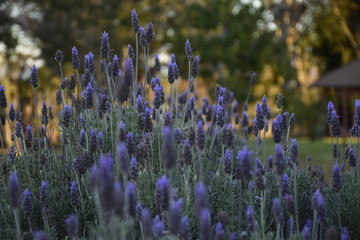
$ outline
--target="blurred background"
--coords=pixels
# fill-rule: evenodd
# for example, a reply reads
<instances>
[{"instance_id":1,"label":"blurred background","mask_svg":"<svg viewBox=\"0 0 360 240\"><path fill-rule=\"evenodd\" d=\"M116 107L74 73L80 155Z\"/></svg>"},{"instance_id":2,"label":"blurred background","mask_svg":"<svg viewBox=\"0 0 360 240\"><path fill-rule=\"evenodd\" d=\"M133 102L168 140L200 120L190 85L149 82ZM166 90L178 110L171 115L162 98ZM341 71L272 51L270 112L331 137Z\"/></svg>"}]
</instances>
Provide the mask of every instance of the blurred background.
<instances>
[{"instance_id":1,"label":"blurred background","mask_svg":"<svg viewBox=\"0 0 360 240\"><path fill-rule=\"evenodd\" d=\"M76 46L81 56L91 51L99 63L101 32L109 32L112 54L118 54L122 62L127 56L127 44L135 44L134 34L131 27L131 9L137 9L141 25L154 24L155 38L150 51L151 57L150 66L153 66L153 55L159 53L165 80L168 60L171 53L176 55L181 75L186 81L187 71L187 63L184 51L185 40L189 38L195 54L201 56L200 77L197 87L200 96L212 96L217 83L234 92L238 102L244 103L248 89L250 74L257 72L257 83L254 89L250 104L250 110L254 112L254 103L264 95L268 97L271 107L275 110L276 95L280 92L284 95L285 110L296 113L296 126L292 135L304 137L312 140L329 135L325 119L327 102L331 99L336 105L345 137L353 121L353 113L354 99L359 98L360 78L360 1L356 0L186 0L179 1L161 0L130 1L108 0L6 0L0 2L0 82L5 85L8 103L14 102L15 106L23 111L26 125L32 121L33 105L33 91L29 84L30 70L35 63L39 70L39 92L43 91L46 84L46 103L54 105L55 112L59 110L55 102L55 93L60 83L60 74L58 65L54 58L57 49L64 51L64 75L68 76L73 73L71 62L71 47Z\"/></svg>"}]
</instances>

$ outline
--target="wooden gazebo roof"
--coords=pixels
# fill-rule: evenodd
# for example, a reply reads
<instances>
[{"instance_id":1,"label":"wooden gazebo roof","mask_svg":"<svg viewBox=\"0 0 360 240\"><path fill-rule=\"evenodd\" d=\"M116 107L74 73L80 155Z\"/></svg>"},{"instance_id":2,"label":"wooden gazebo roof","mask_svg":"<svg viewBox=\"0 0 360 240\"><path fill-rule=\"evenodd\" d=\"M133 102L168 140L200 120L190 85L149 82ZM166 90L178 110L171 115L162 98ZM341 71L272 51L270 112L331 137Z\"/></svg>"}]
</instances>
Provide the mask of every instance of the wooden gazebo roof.
<instances>
[{"instance_id":1,"label":"wooden gazebo roof","mask_svg":"<svg viewBox=\"0 0 360 240\"><path fill-rule=\"evenodd\" d=\"M347 64L326 74L318 79L312 86L318 87L333 88L360 88L360 59L357 59Z\"/></svg>"}]
</instances>

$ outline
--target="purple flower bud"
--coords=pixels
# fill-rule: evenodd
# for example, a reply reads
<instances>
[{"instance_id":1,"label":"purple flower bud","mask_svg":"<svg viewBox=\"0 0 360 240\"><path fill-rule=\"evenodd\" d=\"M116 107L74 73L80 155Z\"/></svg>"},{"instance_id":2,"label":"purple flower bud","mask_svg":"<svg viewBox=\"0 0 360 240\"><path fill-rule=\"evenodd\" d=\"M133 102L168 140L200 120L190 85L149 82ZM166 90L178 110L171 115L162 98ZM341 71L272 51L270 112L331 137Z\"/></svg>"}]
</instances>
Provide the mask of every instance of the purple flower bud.
<instances>
[{"instance_id":1,"label":"purple flower bud","mask_svg":"<svg viewBox=\"0 0 360 240\"><path fill-rule=\"evenodd\" d=\"M324 222L326 218L326 212L324 200L319 189L313 194L312 199L312 204L313 210L317 212L318 218L321 222Z\"/></svg>"},{"instance_id":2,"label":"purple flower bud","mask_svg":"<svg viewBox=\"0 0 360 240\"><path fill-rule=\"evenodd\" d=\"M138 176L139 171L137 161L135 156L132 156L130 167L130 177L131 179L136 180Z\"/></svg>"},{"instance_id":3,"label":"purple flower bud","mask_svg":"<svg viewBox=\"0 0 360 240\"><path fill-rule=\"evenodd\" d=\"M225 124L222 130L222 135L221 140L222 142L225 146L225 148L232 148L235 142L235 138L233 132L231 123L227 124Z\"/></svg>"},{"instance_id":4,"label":"purple flower bud","mask_svg":"<svg viewBox=\"0 0 360 240\"><path fill-rule=\"evenodd\" d=\"M64 127L65 126L67 129L70 125L70 123L72 114L71 107L68 105L67 104L64 108L64 110L62 112L62 121L61 121Z\"/></svg>"},{"instance_id":5,"label":"purple flower bud","mask_svg":"<svg viewBox=\"0 0 360 240\"><path fill-rule=\"evenodd\" d=\"M180 199L176 201L174 201L170 204L169 215L169 230L171 234L175 235L179 234L180 230L179 226L181 226L181 216L183 201L184 200Z\"/></svg>"},{"instance_id":6,"label":"purple flower bud","mask_svg":"<svg viewBox=\"0 0 360 240\"><path fill-rule=\"evenodd\" d=\"M14 145L12 144L9 149L8 152L8 156L11 161L11 163L15 163L14 162L16 155L16 150Z\"/></svg>"},{"instance_id":7,"label":"purple flower bud","mask_svg":"<svg viewBox=\"0 0 360 240\"><path fill-rule=\"evenodd\" d=\"M152 231L154 236L156 239L160 239L163 235L164 231L164 225L159 216L157 215L154 220L153 223Z\"/></svg>"},{"instance_id":8,"label":"purple flower bud","mask_svg":"<svg viewBox=\"0 0 360 240\"><path fill-rule=\"evenodd\" d=\"M14 172L10 174L8 181L8 196L9 202L11 207L15 209L16 208L19 206L19 202L21 193L20 190L20 186L16 172Z\"/></svg>"},{"instance_id":9,"label":"purple flower bud","mask_svg":"<svg viewBox=\"0 0 360 240\"><path fill-rule=\"evenodd\" d=\"M12 103L10 105L9 114L9 118L13 123L14 121L16 116L15 107L14 109L14 104Z\"/></svg>"},{"instance_id":10,"label":"purple flower bud","mask_svg":"<svg viewBox=\"0 0 360 240\"><path fill-rule=\"evenodd\" d=\"M105 144L104 139L104 134L101 132L99 132L97 137L99 149L101 150L103 149Z\"/></svg>"},{"instance_id":11,"label":"purple flower bud","mask_svg":"<svg viewBox=\"0 0 360 240\"><path fill-rule=\"evenodd\" d=\"M163 162L166 169L166 170L170 170L175 166L177 157L176 156L176 151L174 147L172 132L172 129L169 127L164 126L163 129L163 142L161 150L161 161Z\"/></svg>"},{"instance_id":12,"label":"purple flower bud","mask_svg":"<svg viewBox=\"0 0 360 240\"><path fill-rule=\"evenodd\" d=\"M74 69L79 69L80 65L80 62L77 48L74 46L72 49L72 65Z\"/></svg>"},{"instance_id":13,"label":"purple flower bud","mask_svg":"<svg viewBox=\"0 0 360 240\"><path fill-rule=\"evenodd\" d=\"M210 219L210 214L207 208L202 208L199 215L199 231L200 239L205 240L212 239L211 236L211 231L212 233Z\"/></svg>"},{"instance_id":14,"label":"purple flower bud","mask_svg":"<svg viewBox=\"0 0 360 240\"><path fill-rule=\"evenodd\" d=\"M256 105L256 121L257 119L256 123L257 127L259 130L260 131L264 128L265 124L264 117L265 119L265 115L264 115L262 106L258 103Z\"/></svg>"},{"instance_id":15,"label":"purple flower bud","mask_svg":"<svg viewBox=\"0 0 360 240\"><path fill-rule=\"evenodd\" d=\"M342 228L341 239L342 240L350 240L350 238L347 228Z\"/></svg>"},{"instance_id":16,"label":"purple flower bud","mask_svg":"<svg viewBox=\"0 0 360 240\"><path fill-rule=\"evenodd\" d=\"M108 56L110 51L109 40L108 34L107 32L103 32L101 39L101 44L100 55L102 59L103 57L105 60Z\"/></svg>"},{"instance_id":17,"label":"purple flower bud","mask_svg":"<svg viewBox=\"0 0 360 240\"><path fill-rule=\"evenodd\" d=\"M30 82L31 86L35 89L39 86L38 83L39 78L38 77L38 71L35 65L34 64L31 70Z\"/></svg>"},{"instance_id":18,"label":"purple flower bud","mask_svg":"<svg viewBox=\"0 0 360 240\"><path fill-rule=\"evenodd\" d=\"M62 94L60 90L59 89L56 93L56 101L57 105L61 105L62 101L63 101L62 96Z\"/></svg>"},{"instance_id":19,"label":"purple flower bud","mask_svg":"<svg viewBox=\"0 0 360 240\"><path fill-rule=\"evenodd\" d=\"M131 59L133 59L135 55L134 52L133 48L131 44L128 44L128 57Z\"/></svg>"},{"instance_id":20,"label":"purple flower bud","mask_svg":"<svg viewBox=\"0 0 360 240\"><path fill-rule=\"evenodd\" d=\"M35 240L51 240L51 239L47 233L43 231L39 231L35 232L34 236Z\"/></svg>"},{"instance_id":21,"label":"purple flower bud","mask_svg":"<svg viewBox=\"0 0 360 240\"><path fill-rule=\"evenodd\" d=\"M281 146L282 145L276 144L275 149L275 164L277 171L278 174L281 175L282 175L285 169L285 165L284 160L283 150Z\"/></svg>"},{"instance_id":22,"label":"purple flower bud","mask_svg":"<svg viewBox=\"0 0 360 240\"><path fill-rule=\"evenodd\" d=\"M151 23L150 22L147 26L146 35L146 41L147 45L150 45L154 38L153 24Z\"/></svg>"},{"instance_id":23,"label":"purple flower bud","mask_svg":"<svg viewBox=\"0 0 360 240\"><path fill-rule=\"evenodd\" d=\"M197 215L200 214L201 210L207 208L208 208L208 200L207 193L205 187L203 183L200 182L196 184L195 189L195 210Z\"/></svg>"},{"instance_id":24,"label":"purple flower bud","mask_svg":"<svg viewBox=\"0 0 360 240\"><path fill-rule=\"evenodd\" d=\"M224 126L225 122L225 110L223 106L219 104L217 105L216 114L216 122L218 126L222 128Z\"/></svg>"},{"instance_id":25,"label":"purple flower bud","mask_svg":"<svg viewBox=\"0 0 360 240\"><path fill-rule=\"evenodd\" d=\"M252 178L253 174L253 170L251 162L251 159L253 152L248 150L246 146L242 149L242 150L238 152L237 161L238 161L237 166L237 174L239 178L239 175L247 181L250 181ZM240 173L239 171L240 169Z\"/></svg>"},{"instance_id":26,"label":"purple flower bud","mask_svg":"<svg viewBox=\"0 0 360 240\"><path fill-rule=\"evenodd\" d=\"M205 134L203 126L203 123L200 121L197 122L197 126L196 143L199 150L203 150L205 146L206 143L205 138L206 137Z\"/></svg>"},{"instance_id":27,"label":"purple flower bud","mask_svg":"<svg viewBox=\"0 0 360 240\"><path fill-rule=\"evenodd\" d=\"M127 148L124 142L120 142L117 147L116 152L116 160L118 163L120 167L121 172L126 175L128 174L130 165L130 161Z\"/></svg>"},{"instance_id":28,"label":"purple flower bud","mask_svg":"<svg viewBox=\"0 0 360 240\"><path fill-rule=\"evenodd\" d=\"M113 57L113 61L111 67L111 71L109 71L109 73L111 72L112 76L117 77L119 75L120 69L119 63L119 59L117 55L114 55Z\"/></svg>"},{"instance_id":29,"label":"purple flower bud","mask_svg":"<svg viewBox=\"0 0 360 240\"><path fill-rule=\"evenodd\" d=\"M355 108L354 121L357 126L360 126L360 100L356 100L355 103Z\"/></svg>"},{"instance_id":30,"label":"purple flower bud","mask_svg":"<svg viewBox=\"0 0 360 240\"><path fill-rule=\"evenodd\" d=\"M60 85L60 87L63 91L65 89L68 83L68 78L66 77L64 77L61 82Z\"/></svg>"},{"instance_id":31,"label":"purple flower bud","mask_svg":"<svg viewBox=\"0 0 360 240\"><path fill-rule=\"evenodd\" d=\"M350 167L355 167L356 165L356 158L354 152L354 148L350 148L350 150L348 152L348 157L347 155Z\"/></svg>"},{"instance_id":32,"label":"purple flower bud","mask_svg":"<svg viewBox=\"0 0 360 240\"><path fill-rule=\"evenodd\" d=\"M62 62L64 58L63 53L61 50L57 49L55 55L55 61L58 61L56 62L61 63Z\"/></svg>"},{"instance_id":33,"label":"purple flower bud","mask_svg":"<svg viewBox=\"0 0 360 240\"><path fill-rule=\"evenodd\" d=\"M66 220L66 228L67 234L69 237L76 238L78 237L79 227L78 220L76 216L74 215L70 215Z\"/></svg>"},{"instance_id":34,"label":"purple flower bud","mask_svg":"<svg viewBox=\"0 0 360 240\"><path fill-rule=\"evenodd\" d=\"M226 240L226 236L225 231L224 231L221 223L219 221L216 225L215 230L215 240Z\"/></svg>"},{"instance_id":35,"label":"purple flower bud","mask_svg":"<svg viewBox=\"0 0 360 240\"><path fill-rule=\"evenodd\" d=\"M72 183L71 181L70 192L70 199L71 205L73 205L76 209L79 205L79 200L78 193L79 195L78 190L77 184L74 180Z\"/></svg>"},{"instance_id":36,"label":"purple flower bud","mask_svg":"<svg viewBox=\"0 0 360 240\"><path fill-rule=\"evenodd\" d=\"M283 215L280 203L280 200L278 198L274 198L273 200L273 204L272 209L273 215L275 219L276 223L282 225L283 223Z\"/></svg>"},{"instance_id":37,"label":"purple flower bud","mask_svg":"<svg viewBox=\"0 0 360 240\"><path fill-rule=\"evenodd\" d=\"M189 40L187 40L185 44L185 50L186 56L189 62L190 61L191 61L193 53Z\"/></svg>"},{"instance_id":38,"label":"purple flower bud","mask_svg":"<svg viewBox=\"0 0 360 240\"><path fill-rule=\"evenodd\" d=\"M83 128L82 130L81 128L80 133L80 137L79 142L82 147L85 147L86 145L86 134Z\"/></svg>"},{"instance_id":39,"label":"purple flower bud","mask_svg":"<svg viewBox=\"0 0 360 240\"><path fill-rule=\"evenodd\" d=\"M285 174L287 173L283 174L282 179L282 192L283 196L289 193L290 192L289 179L287 174Z\"/></svg>"},{"instance_id":40,"label":"purple flower bud","mask_svg":"<svg viewBox=\"0 0 360 240\"><path fill-rule=\"evenodd\" d=\"M31 143L33 142L33 135L32 128L29 124L26 128L26 131L27 141Z\"/></svg>"},{"instance_id":41,"label":"purple flower bud","mask_svg":"<svg viewBox=\"0 0 360 240\"><path fill-rule=\"evenodd\" d=\"M331 113L331 132L332 136L340 136L341 132L340 128L339 117L337 115L335 110L334 109Z\"/></svg>"},{"instance_id":42,"label":"purple flower bud","mask_svg":"<svg viewBox=\"0 0 360 240\"><path fill-rule=\"evenodd\" d=\"M290 155L291 159L294 164L298 164L298 146L297 141L296 139L292 139L291 141L290 150Z\"/></svg>"},{"instance_id":43,"label":"purple flower bud","mask_svg":"<svg viewBox=\"0 0 360 240\"><path fill-rule=\"evenodd\" d=\"M191 76L194 78L196 78L199 72L199 64L200 58L199 56L195 56L194 60L191 65Z\"/></svg>"},{"instance_id":44,"label":"purple flower bud","mask_svg":"<svg viewBox=\"0 0 360 240\"><path fill-rule=\"evenodd\" d=\"M91 130L90 133L90 151L95 152L97 149L97 136L95 130Z\"/></svg>"},{"instance_id":45,"label":"purple flower bud","mask_svg":"<svg viewBox=\"0 0 360 240\"><path fill-rule=\"evenodd\" d=\"M224 157L224 170L227 174L231 174L232 172L232 160L231 153L229 149L226 149L226 151Z\"/></svg>"},{"instance_id":46,"label":"purple flower bud","mask_svg":"<svg viewBox=\"0 0 360 240\"><path fill-rule=\"evenodd\" d=\"M144 48L148 45L146 39L147 41L146 36L146 32L144 28L142 27L139 28L140 38L140 42L141 46L145 47Z\"/></svg>"},{"instance_id":47,"label":"purple flower bud","mask_svg":"<svg viewBox=\"0 0 360 240\"><path fill-rule=\"evenodd\" d=\"M91 109L93 105L94 100L93 96L94 90L90 82L89 82L86 89L86 94L85 98L86 102L86 108Z\"/></svg>"},{"instance_id":48,"label":"purple flower bud","mask_svg":"<svg viewBox=\"0 0 360 240\"><path fill-rule=\"evenodd\" d=\"M247 217L247 227L248 231L253 232L251 233L255 232L256 225L255 224L254 211L251 205L249 205L247 209L247 213L246 211Z\"/></svg>"},{"instance_id":49,"label":"purple flower bud","mask_svg":"<svg viewBox=\"0 0 360 240\"><path fill-rule=\"evenodd\" d=\"M136 189L134 184L130 182L129 182L127 186L127 200L128 212L129 216L134 217L136 216Z\"/></svg>"},{"instance_id":50,"label":"purple flower bud","mask_svg":"<svg viewBox=\"0 0 360 240\"><path fill-rule=\"evenodd\" d=\"M335 163L333 167L333 190L336 192L340 192L340 191L342 187L342 181L340 171L338 164L339 163Z\"/></svg>"},{"instance_id":51,"label":"purple flower bud","mask_svg":"<svg viewBox=\"0 0 360 240\"><path fill-rule=\"evenodd\" d=\"M287 212L291 215L295 215L297 214L295 206L295 202L292 195L290 195L286 194L284 197L285 204Z\"/></svg>"},{"instance_id":52,"label":"purple flower bud","mask_svg":"<svg viewBox=\"0 0 360 240\"><path fill-rule=\"evenodd\" d=\"M156 72L160 72L161 68L161 64L160 63L158 54L155 54L155 68Z\"/></svg>"},{"instance_id":53,"label":"purple flower bud","mask_svg":"<svg viewBox=\"0 0 360 240\"><path fill-rule=\"evenodd\" d=\"M17 123L16 121L15 130L15 134L17 137L22 139L23 137L22 132L23 128L22 123L18 121Z\"/></svg>"},{"instance_id":54,"label":"purple flower bud","mask_svg":"<svg viewBox=\"0 0 360 240\"><path fill-rule=\"evenodd\" d=\"M134 33L137 34L139 30L139 22L137 13L135 9L132 9L131 12L131 22Z\"/></svg>"},{"instance_id":55,"label":"purple flower bud","mask_svg":"<svg viewBox=\"0 0 360 240\"><path fill-rule=\"evenodd\" d=\"M118 85L118 94L117 92L118 101L121 103L125 102L128 99L130 90L130 86L132 85L133 79L133 68L132 61L129 57L125 62L125 68L123 78Z\"/></svg>"},{"instance_id":56,"label":"purple flower bud","mask_svg":"<svg viewBox=\"0 0 360 240\"><path fill-rule=\"evenodd\" d=\"M332 113L333 110L335 110L334 105L331 101L329 101L327 107L327 111L328 109L327 114L327 122L330 126L331 125Z\"/></svg>"},{"instance_id":57,"label":"purple flower bud","mask_svg":"<svg viewBox=\"0 0 360 240\"><path fill-rule=\"evenodd\" d=\"M142 212L141 222L143 230L144 236L146 238L151 238L152 236L152 227L153 225L150 210L148 209L143 209Z\"/></svg>"},{"instance_id":58,"label":"purple flower bud","mask_svg":"<svg viewBox=\"0 0 360 240\"><path fill-rule=\"evenodd\" d=\"M42 212L46 212L47 206L47 201L48 197L47 194L47 190L48 182L44 181L43 180L40 188L40 204L42 211Z\"/></svg>"},{"instance_id":59,"label":"purple flower bud","mask_svg":"<svg viewBox=\"0 0 360 240\"><path fill-rule=\"evenodd\" d=\"M31 218L33 214L33 208L32 197L32 193L27 189L26 189L23 194L24 197L23 204L24 215L28 218Z\"/></svg>"},{"instance_id":60,"label":"purple flower bud","mask_svg":"<svg viewBox=\"0 0 360 240\"><path fill-rule=\"evenodd\" d=\"M283 122L283 118L281 114L279 114L274 120L272 124L272 130L273 138L275 143L280 143L282 139L283 131L284 129L282 124Z\"/></svg>"},{"instance_id":61,"label":"purple flower bud","mask_svg":"<svg viewBox=\"0 0 360 240\"><path fill-rule=\"evenodd\" d=\"M183 240L191 240L191 231L188 217L187 216L183 216L185 217L182 217L181 222L180 231L180 235Z\"/></svg>"},{"instance_id":62,"label":"purple flower bud","mask_svg":"<svg viewBox=\"0 0 360 240\"><path fill-rule=\"evenodd\" d=\"M1 85L0 88L0 107L5 108L7 107L7 101L6 97L5 92L6 91L3 85Z\"/></svg>"},{"instance_id":63,"label":"purple flower bud","mask_svg":"<svg viewBox=\"0 0 360 240\"><path fill-rule=\"evenodd\" d=\"M145 132L148 133L152 131L153 129L153 125L151 115L152 112L150 108L148 107L146 107L145 110Z\"/></svg>"},{"instance_id":64,"label":"purple flower bud","mask_svg":"<svg viewBox=\"0 0 360 240\"><path fill-rule=\"evenodd\" d=\"M90 51L86 56L85 54L84 68L87 72L88 70L90 74L93 74L95 71L95 65L94 56Z\"/></svg>"},{"instance_id":65,"label":"purple flower bud","mask_svg":"<svg viewBox=\"0 0 360 240\"><path fill-rule=\"evenodd\" d=\"M156 198L157 204L163 211L168 210L169 206L170 197L169 182L166 176L163 176L157 181L156 186Z\"/></svg>"},{"instance_id":66,"label":"purple flower bud","mask_svg":"<svg viewBox=\"0 0 360 240\"><path fill-rule=\"evenodd\" d=\"M168 70L167 81L171 84L173 84L175 80L174 65L174 64L171 60L168 64Z\"/></svg>"},{"instance_id":67,"label":"purple flower bud","mask_svg":"<svg viewBox=\"0 0 360 240\"><path fill-rule=\"evenodd\" d=\"M350 135L353 137L360 137L360 133L359 126L355 123L351 129L350 130Z\"/></svg>"},{"instance_id":68,"label":"purple flower bud","mask_svg":"<svg viewBox=\"0 0 360 240\"><path fill-rule=\"evenodd\" d=\"M159 109L162 104L164 104L165 100L165 96L163 87L161 85L157 84L154 89L154 106L157 109Z\"/></svg>"}]
</instances>

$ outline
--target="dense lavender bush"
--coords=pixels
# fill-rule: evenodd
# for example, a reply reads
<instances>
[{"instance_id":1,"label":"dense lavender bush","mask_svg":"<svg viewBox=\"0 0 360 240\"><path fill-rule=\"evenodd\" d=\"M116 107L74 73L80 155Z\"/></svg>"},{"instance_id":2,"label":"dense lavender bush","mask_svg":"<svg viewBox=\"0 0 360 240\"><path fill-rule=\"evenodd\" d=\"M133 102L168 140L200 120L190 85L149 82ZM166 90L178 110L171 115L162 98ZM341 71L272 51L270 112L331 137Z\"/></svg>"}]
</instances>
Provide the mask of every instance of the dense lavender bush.
<instances>
[{"instance_id":1,"label":"dense lavender bush","mask_svg":"<svg viewBox=\"0 0 360 240\"><path fill-rule=\"evenodd\" d=\"M247 99L237 99L233 92L217 85L214 99L198 99L196 86L200 73L200 57L195 55L188 39L185 44L184 56L171 55L171 61L164 66L152 48L156 27L149 23L144 28L136 11L131 10L131 24L135 41L127 46L127 56L122 56L121 51L110 49L110 36L105 32L99 35L99 57L90 52L84 56L84 62L80 64L80 54L76 47L65 51L56 50L55 59L61 73L56 96L46 95L41 110L41 122L37 119L38 111L36 106L34 124L25 123L21 111L16 111L13 102L8 108L5 87L0 85L0 107L4 109L11 133L11 142L1 143L2 165L0 199L0 239L62 239L70 237L74 239L305 239L322 239L340 232L342 239L360 239L360 207L356 202L360 197L360 159L359 146L360 101L356 99L354 124L350 132L352 139L344 152L337 140L341 135L339 118L334 104L330 102L324 111L334 147L329 150L329 159L333 156L333 177L326 180L323 169L300 157L300 144L289 136L296 117L283 109L283 95L279 93L276 103L278 109L271 110L266 96L254 107L248 103L252 88L256 83L256 73L249 80L249 94ZM34 100L38 100L39 82L38 69L33 65L29 82L34 91ZM52 96L59 106L58 118L54 118L53 108L45 103ZM64 72L62 68L63 61L71 61L74 69ZM274 151L265 153L265 146L271 140L275 146ZM187 72L181 72L177 64L189 66ZM51 136L57 128L59 136L56 142ZM178 88L183 81L187 81L188 89ZM168 76L162 76L160 69L168 68ZM155 66L148 63L150 58L155 58ZM272 139L265 138L271 129ZM202 102L201 109L197 109L197 102ZM184 58L185 63L175 61Z\"/></svg>"}]
</instances>

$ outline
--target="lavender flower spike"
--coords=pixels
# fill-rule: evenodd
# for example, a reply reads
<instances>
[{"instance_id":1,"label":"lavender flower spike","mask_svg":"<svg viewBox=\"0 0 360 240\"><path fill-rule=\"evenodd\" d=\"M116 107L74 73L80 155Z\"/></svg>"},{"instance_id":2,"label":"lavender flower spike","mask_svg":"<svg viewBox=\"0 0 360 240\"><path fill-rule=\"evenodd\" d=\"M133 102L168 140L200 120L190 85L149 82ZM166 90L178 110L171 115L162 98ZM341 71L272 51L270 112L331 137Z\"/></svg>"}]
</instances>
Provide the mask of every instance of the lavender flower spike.
<instances>
[{"instance_id":1,"label":"lavender flower spike","mask_svg":"<svg viewBox=\"0 0 360 240\"><path fill-rule=\"evenodd\" d=\"M156 186L156 198L157 204L162 210L166 210L169 208L170 196L169 182L166 176L163 176L157 181Z\"/></svg>"},{"instance_id":2,"label":"lavender flower spike","mask_svg":"<svg viewBox=\"0 0 360 240\"><path fill-rule=\"evenodd\" d=\"M338 164L339 163L335 163L333 167L333 190L336 192L340 192L340 191L342 187L342 181L340 171Z\"/></svg>"},{"instance_id":3,"label":"lavender flower spike","mask_svg":"<svg viewBox=\"0 0 360 240\"><path fill-rule=\"evenodd\" d=\"M159 239L163 236L164 230L164 224L161 220L159 216L157 215L154 220L152 230L153 234L155 238L155 239Z\"/></svg>"},{"instance_id":4,"label":"lavender flower spike","mask_svg":"<svg viewBox=\"0 0 360 240\"><path fill-rule=\"evenodd\" d=\"M20 186L16 172L14 172L10 174L8 181L8 196L9 202L11 207L15 209L16 208L19 206L20 196Z\"/></svg>"},{"instance_id":5,"label":"lavender flower spike","mask_svg":"<svg viewBox=\"0 0 360 240\"><path fill-rule=\"evenodd\" d=\"M142 215L141 220L144 236L146 238L152 238L152 228L153 224L152 222L151 213L149 209L143 209L142 211Z\"/></svg>"},{"instance_id":6,"label":"lavender flower spike","mask_svg":"<svg viewBox=\"0 0 360 240\"><path fill-rule=\"evenodd\" d=\"M274 198L273 201L272 211L274 216L275 220L277 223L278 224L282 225L283 221L283 215L280 203L280 200L278 198Z\"/></svg>"},{"instance_id":7,"label":"lavender flower spike","mask_svg":"<svg viewBox=\"0 0 360 240\"><path fill-rule=\"evenodd\" d=\"M134 217L136 216L136 188L134 184L130 182L129 182L127 186L127 200L128 212L129 216Z\"/></svg>"},{"instance_id":8,"label":"lavender flower spike","mask_svg":"<svg viewBox=\"0 0 360 240\"><path fill-rule=\"evenodd\" d=\"M80 65L80 62L77 48L74 46L72 49L72 65L74 69L79 69Z\"/></svg>"},{"instance_id":9,"label":"lavender flower spike","mask_svg":"<svg viewBox=\"0 0 360 240\"><path fill-rule=\"evenodd\" d=\"M282 145L277 144L275 147L275 164L277 171L278 174L281 175L282 175L285 169L285 165L284 160L283 150L281 146Z\"/></svg>"},{"instance_id":10,"label":"lavender flower spike","mask_svg":"<svg viewBox=\"0 0 360 240\"><path fill-rule=\"evenodd\" d=\"M181 220L180 235L183 240L191 240L191 231L188 217L187 216L183 216Z\"/></svg>"},{"instance_id":11,"label":"lavender flower spike","mask_svg":"<svg viewBox=\"0 0 360 240\"><path fill-rule=\"evenodd\" d=\"M327 122L330 126L331 125L332 111L335 110L334 105L331 101L329 101L327 107Z\"/></svg>"},{"instance_id":12,"label":"lavender flower spike","mask_svg":"<svg viewBox=\"0 0 360 240\"><path fill-rule=\"evenodd\" d=\"M74 215L70 215L66 220L66 228L67 234L69 237L76 238L78 237L79 227L78 220L76 216Z\"/></svg>"},{"instance_id":13,"label":"lavender flower spike","mask_svg":"<svg viewBox=\"0 0 360 240\"><path fill-rule=\"evenodd\" d=\"M129 157L127 148L125 143L124 142L120 142L116 150L116 159L119 165L120 169L122 173L127 175L129 171L130 165L130 159Z\"/></svg>"},{"instance_id":14,"label":"lavender flower spike","mask_svg":"<svg viewBox=\"0 0 360 240\"><path fill-rule=\"evenodd\" d=\"M203 122L202 121L198 121L197 124L197 129L196 140L196 144L199 150L203 150L205 146L206 143L205 138L206 138L203 126Z\"/></svg>"},{"instance_id":15,"label":"lavender flower spike","mask_svg":"<svg viewBox=\"0 0 360 240\"><path fill-rule=\"evenodd\" d=\"M212 239L211 236L211 230L210 215L209 210L206 208L205 208L201 210L199 217L199 228L200 238L201 240L205 240Z\"/></svg>"},{"instance_id":16,"label":"lavender flower spike","mask_svg":"<svg viewBox=\"0 0 360 240\"><path fill-rule=\"evenodd\" d=\"M226 240L226 235L221 223L219 221L216 225L215 230L215 240Z\"/></svg>"},{"instance_id":17,"label":"lavender flower spike","mask_svg":"<svg viewBox=\"0 0 360 240\"><path fill-rule=\"evenodd\" d=\"M163 138L164 138L161 150L161 160L164 164L166 169L169 170L170 170L175 166L176 162L176 152L174 147L172 129L169 127L164 126L163 129Z\"/></svg>"},{"instance_id":18,"label":"lavender flower spike","mask_svg":"<svg viewBox=\"0 0 360 240\"><path fill-rule=\"evenodd\" d=\"M197 77L197 76L199 72L199 64L200 58L199 56L195 56L194 60L191 65L191 75L193 78Z\"/></svg>"},{"instance_id":19,"label":"lavender flower spike","mask_svg":"<svg viewBox=\"0 0 360 240\"><path fill-rule=\"evenodd\" d=\"M35 89L39 86L38 83L39 78L38 77L38 71L35 65L34 64L31 70L30 82L31 86Z\"/></svg>"},{"instance_id":20,"label":"lavender flower spike","mask_svg":"<svg viewBox=\"0 0 360 240\"><path fill-rule=\"evenodd\" d=\"M5 92L6 91L3 85L1 85L0 88L0 107L5 108L7 107L7 101L6 97Z\"/></svg>"},{"instance_id":21,"label":"lavender flower spike","mask_svg":"<svg viewBox=\"0 0 360 240\"><path fill-rule=\"evenodd\" d=\"M27 189L26 189L23 194L24 196L23 205L24 215L29 218L32 217L33 213L32 195L32 193Z\"/></svg>"},{"instance_id":22,"label":"lavender flower spike","mask_svg":"<svg viewBox=\"0 0 360 240\"><path fill-rule=\"evenodd\" d=\"M251 233L255 232L255 228L256 226L255 224L254 211L251 205L249 205L247 209L247 213L246 211L247 217L247 227L248 231L253 232Z\"/></svg>"},{"instance_id":23,"label":"lavender flower spike","mask_svg":"<svg viewBox=\"0 0 360 240\"><path fill-rule=\"evenodd\" d=\"M356 100L355 103L355 110L354 119L357 126L360 126L360 100Z\"/></svg>"},{"instance_id":24,"label":"lavender flower spike","mask_svg":"<svg viewBox=\"0 0 360 240\"><path fill-rule=\"evenodd\" d=\"M139 22L137 13L135 9L132 9L131 12L131 22L134 33L137 34L139 30Z\"/></svg>"},{"instance_id":25,"label":"lavender flower spike","mask_svg":"<svg viewBox=\"0 0 360 240\"><path fill-rule=\"evenodd\" d=\"M174 235L178 235L180 230L179 226L181 226L181 215L183 200L181 199L172 202L170 206L169 213L169 229L170 233Z\"/></svg>"},{"instance_id":26,"label":"lavender flower spike","mask_svg":"<svg viewBox=\"0 0 360 240\"><path fill-rule=\"evenodd\" d=\"M185 44L185 50L186 56L189 62L190 61L191 61L193 53L192 50L189 40L187 40Z\"/></svg>"},{"instance_id":27,"label":"lavender flower spike","mask_svg":"<svg viewBox=\"0 0 360 240\"><path fill-rule=\"evenodd\" d=\"M200 214L201 210L205 208L208 208L208 199L206 190L204 184L200 182L199 184L198 182L195 188L195 206L196 214Z\"/></svg>"},{"instance_id":28,"label":"lavender flower spike","mask_svg":"<svg viewBox=\"0 0 360 240\"><path fill-rule=\"evenodd\" d=\"M100 55L102 59L103 57L105 60L108 56L110 51L109 41L109 37L107 32L103 32L101 39L101 46Z\"/></svg>"}]
</instances>

